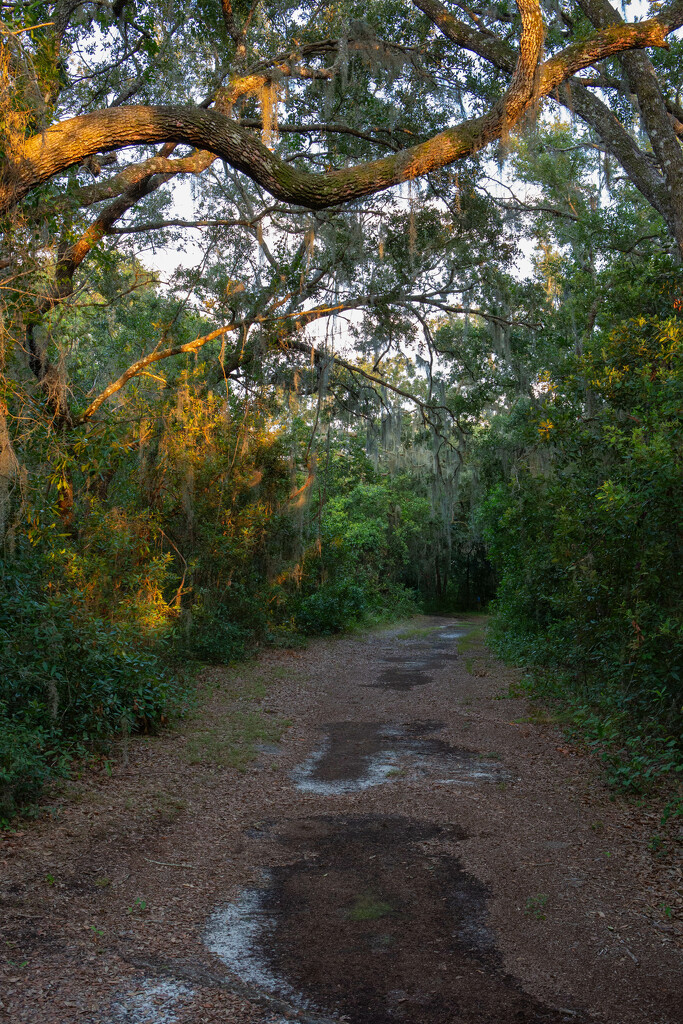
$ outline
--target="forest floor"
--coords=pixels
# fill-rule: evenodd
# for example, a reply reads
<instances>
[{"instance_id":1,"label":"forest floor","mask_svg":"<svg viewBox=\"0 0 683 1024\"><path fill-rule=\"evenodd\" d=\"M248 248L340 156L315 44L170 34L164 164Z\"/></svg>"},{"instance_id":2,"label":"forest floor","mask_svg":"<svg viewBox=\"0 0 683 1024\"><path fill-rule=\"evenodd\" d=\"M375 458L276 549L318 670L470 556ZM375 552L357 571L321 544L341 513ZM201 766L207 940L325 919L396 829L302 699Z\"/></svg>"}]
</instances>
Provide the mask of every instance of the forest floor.
<instances>
[{"instance_id":1,"label":"forest floor","mask_svg":"<svg viewBox=\"0 0 683 1024\"><path fill-rule=\"evenodd\" d=\"M343 1021L353 1024L588 1024L680 1024L683 1020L683 899L681 858L673 827L662 831L658 808L614 797L601 781L595 755L567 743L551 718L514 693L515 673L497 662L483 644L483 620L463 615L459 620L422 616L400 625L310 644L307 650L268 652L246 666L205 670L199 711L159 737L134 739L98 772L88 771L62 789L42 817L3 836L0 846L0 902L4 942L0 964L0 1019L31 1024L238 1024Z\"/></svg>"}]
</instances>

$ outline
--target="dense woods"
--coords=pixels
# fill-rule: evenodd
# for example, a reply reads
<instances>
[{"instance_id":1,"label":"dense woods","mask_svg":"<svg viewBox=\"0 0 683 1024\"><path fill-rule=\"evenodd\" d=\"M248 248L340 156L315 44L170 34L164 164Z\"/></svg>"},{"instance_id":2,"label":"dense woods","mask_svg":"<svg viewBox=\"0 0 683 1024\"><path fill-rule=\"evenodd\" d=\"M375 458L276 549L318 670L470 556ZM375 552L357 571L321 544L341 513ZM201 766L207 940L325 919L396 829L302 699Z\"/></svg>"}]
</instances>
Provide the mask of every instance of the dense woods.
<instances>
[{"instance_id":1,"label":"dense woods","mask_svg":"<svg viewBox=\"0 0 683 1024\"><path fill-rule=\"evenodd\" d=\"M606 0L524 0L468 5L427 0L324 4L237 0L73 2L2 3L0 14L0 206L0 816L7 818L78 758L100 755L115 738L158 728L193 702L196 665L246 658L262 645L298 645L308 637L421 610L490 610L495 650L528 669L528 687L563 710L568 728L601 749L613 783L637 790L682 770L683 666L683 149L683 3L614 7Z\"/></svg>"}]
</instances>

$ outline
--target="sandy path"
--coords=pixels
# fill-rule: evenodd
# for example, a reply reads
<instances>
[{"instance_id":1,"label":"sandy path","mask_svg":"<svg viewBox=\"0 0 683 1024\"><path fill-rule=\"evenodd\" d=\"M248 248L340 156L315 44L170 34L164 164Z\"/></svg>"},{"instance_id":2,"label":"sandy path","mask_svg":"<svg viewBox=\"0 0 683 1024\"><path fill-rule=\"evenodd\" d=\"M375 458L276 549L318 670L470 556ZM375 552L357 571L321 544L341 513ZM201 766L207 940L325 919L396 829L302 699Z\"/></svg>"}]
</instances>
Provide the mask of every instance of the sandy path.
<instances>
[{"instance_id":1,"label":"sandy path","mask_svg":"<svg viewBox=\"0 0 683 1024\"><path fill-rule=\"evenodd\" d=\"M162 738L135 741L108 773L88 774L55 803L51 814L0 843L4 961L0 966L0 1017L17 1023L178 1024L345 1020L353 1024L489 1024L583 1022L618 1024L679 1024L683 1021L682 872L669 836L658 853L648 847L659 828L656 813L610 800L591 758L566 745L555 727L530 718L527 702L505 696L513 677L467 634L477 623L424 617L370 634L314 643L306 652L269 652L254 666L208 673L217 688L201 716ZM246 729L284 718L292 722L279 743L265 742L245 771L222 764L228 718L236 711Z\"/></svg>"}]
</instances>

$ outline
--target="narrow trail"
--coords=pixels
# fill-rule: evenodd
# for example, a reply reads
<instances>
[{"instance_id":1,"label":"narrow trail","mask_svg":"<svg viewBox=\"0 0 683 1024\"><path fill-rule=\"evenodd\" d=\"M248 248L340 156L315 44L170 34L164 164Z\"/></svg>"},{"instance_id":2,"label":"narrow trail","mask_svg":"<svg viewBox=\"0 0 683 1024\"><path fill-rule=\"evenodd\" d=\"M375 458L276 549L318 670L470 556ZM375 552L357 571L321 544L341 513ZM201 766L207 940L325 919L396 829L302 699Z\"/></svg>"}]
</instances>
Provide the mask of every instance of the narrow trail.
<instances>
[{"instance_id":1,"label":"narrow trail","mask_svg":"<svg viewBox=\"0 0 683 1024\"><path fill-rule=\"evenodd\" d=\"M671 859L655 862L647 850L648 817L609 799L590 757L566 745L553 725L533 717L526 701L507 695L515 675L494 660L481 641L481 619L424 617L367 634L313 643L307 651L270 652L248 667L207 671L211 691L200 714L161 738L136 740L99 776L89 773L54 803L53 812L0 843L0 888L4 945L0 974L0 1019L33 1024L258 1024L333 1024L682 1024L683 954L681 867ZM236 728L258 744L255 761L235 755ZM672 905L663 918L658 901Z\"/></svg>"}]
</instances>

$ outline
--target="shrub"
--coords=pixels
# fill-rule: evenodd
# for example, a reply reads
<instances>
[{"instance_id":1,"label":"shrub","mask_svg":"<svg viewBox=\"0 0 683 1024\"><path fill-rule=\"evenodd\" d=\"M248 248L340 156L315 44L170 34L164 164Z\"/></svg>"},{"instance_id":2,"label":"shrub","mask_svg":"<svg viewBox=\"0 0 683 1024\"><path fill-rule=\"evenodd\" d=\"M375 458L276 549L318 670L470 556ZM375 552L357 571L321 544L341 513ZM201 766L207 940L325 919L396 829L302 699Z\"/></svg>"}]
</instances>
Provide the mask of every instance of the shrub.
<instances>
[{"instance_id":1,"label":"shrub","mask_svg":"<svg viewBox=\"0 0 683 1024\"><path fill-rule=\"evenodd\" d=\"M159 635L145 641L137 624L105 620L89 613L79 592L58 587L55 563L35 551L0 564L0 699L2 738L0 765L5 813L38 793L44 781L58 771L66 756L89 749L105 749L113 735L126 731L153 731L163 722L171 704L183 699L184 688L163 657L163 642ZM49 585L43 578L49 572Z\"/></svg>"},{"instance_id":2,"label":"shrub","mask_svg":"<svg viewBox=\"0 0 683 1024\"><path fill-rule=\"evenodd\" d=\"M8 820L23 805L39 796L44 783L50 772L50 755L46 749L47 743L45 734L39 729L30 729L13 721L6 714L0 714L0 822Z\"/></svg>"},{"instance_id":3,"label":"shrub","mask_svg":"<svg viewBox=\"0 0 683 1024\"><path fill-rule=\"evenodd\" d=\"M683 403L683 326L678 320L638 320L620 326L549 388L541 407L529 410L526 421L536 438L518 461L514 478L492 489L480 508L480 517L500 579L494 639L501 654L535 667L538 687L569 704L588 735L616 753L611 773L639 786L649 777L669 770L683 759L683 549L680 528L680 497L683 492L683 444L681 426ZM588 382L593 394L594 416L583 415L584 390Z\"/></svg>"},{"instance_id":4,"label":"shrub","mask_svg":"<svg viewBox=\"0 0 683 1024\"><path fill-rule=\"evenodd\" d=\"M253 631L229 620L229 611L224 605L209 611L201 607L192 613L188 625L177 627L177 645L179 653L186 654L198 660L216 664L239 660L245 657L248 647L253 639Z\"/></svg>"}]
</instances>

